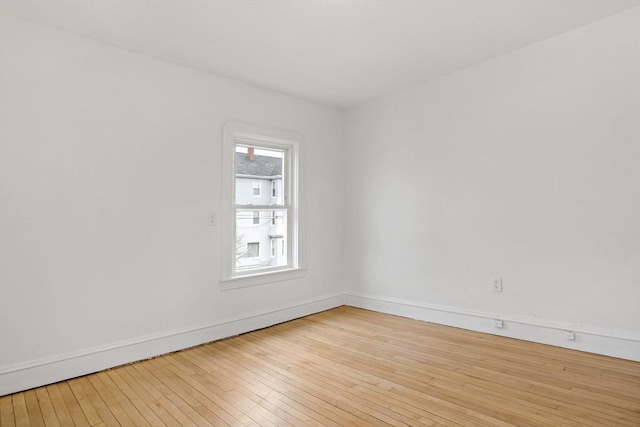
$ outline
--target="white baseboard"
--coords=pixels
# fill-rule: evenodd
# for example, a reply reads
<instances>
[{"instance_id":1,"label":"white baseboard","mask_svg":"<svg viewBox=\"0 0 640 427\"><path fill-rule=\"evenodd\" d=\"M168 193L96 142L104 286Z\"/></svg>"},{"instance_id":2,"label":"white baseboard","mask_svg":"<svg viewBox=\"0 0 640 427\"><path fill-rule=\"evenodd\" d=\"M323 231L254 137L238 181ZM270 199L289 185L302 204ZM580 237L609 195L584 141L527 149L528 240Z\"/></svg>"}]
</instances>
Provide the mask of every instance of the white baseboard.
<instances>
[{"instance_id":1,"label":"white baseboard","mask_svg":"<svg viewBox=\"0 0 640 427\"><path fill-rule=\"evenodd\" d=\"M465 329L561 347L636 361L640 361L640 333L599 329L540 319L467 310L384 297L358 294L345 294L345 304L351 306ZM495 320L502 320L504 328L500 329L495 327ZM575 337L573 341L567 339L567 332L574 332Z\"/></svg>"},{"instance_id":2,"label":"white baseboard","mask_svg":"<svg viewBox=\"0 0 640 427\"><path fill-rule=\"evenodd\" d=\"M124 364L141 360L270 326L340 306L344 304L344 294L335 294L267 311L205 325L177 330L81 351L4 367L0 368L0 396L84 375Z\"/></svg>"},{"instance_id":3,"label":"white baseboard","mask_svg":"<svg viewBox=\"0 0 640 427\"><path fill-rule=\"evenodd\" d=\"M335 294L295 304L220 322L172 331L44 359L27 362L0 368L0 396L9 394L95 372L102 370L263 328L340 306L344 304L365 309L487 333L636 361L640 361L640 334L632 332L605 330L524 317L473 311L385 297L356 294ZM497 318L504 322L504 329L496 329L494 323ZM566 331L575 332L575 341L566 340Z\"/></svg>"}]
</instances>

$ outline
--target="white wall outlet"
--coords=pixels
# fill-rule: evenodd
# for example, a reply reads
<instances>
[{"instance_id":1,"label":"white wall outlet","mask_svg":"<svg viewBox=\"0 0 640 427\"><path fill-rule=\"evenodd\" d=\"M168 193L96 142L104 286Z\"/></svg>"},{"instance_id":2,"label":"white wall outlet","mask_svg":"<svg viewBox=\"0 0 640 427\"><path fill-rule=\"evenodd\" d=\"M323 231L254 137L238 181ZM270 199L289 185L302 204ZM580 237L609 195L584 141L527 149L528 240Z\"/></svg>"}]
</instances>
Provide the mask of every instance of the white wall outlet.
<instances>
[{"instance_id":1,"label":"white wall outlet","mask_svg":"<svg viewBox=\"0 0 640 427\"><path fill-rule=\"evenodd\" d=\"M217 224L217 216L215 212L210 212L208 215L207 225L210 226L216 226Z\"/></svg>"},{"instance_id":2,"label":"white wall outlet","mask_svg":"<svg viewBox=\"0 0 640 427\"><path fill-rule=\"evenodd\" d=\"M492 292L502 292L502 278L500 277L492 277L490 281L491 289Z\"/></svg>"},{"instance_id":3,"label":"white wall outlet","mask_svg":"<svg viewBox=\"0 0 640 427\"><path fill-rule=\"evenodd\" d=\"M495 322L494 324L496 328L498 328L502 329L504 326L504 324L502 320L495 320Z\"/></svg>"},{"instance_id":4,"label":"white wall outlet","mask_svg":"<svg viewBox=\"0 0 640 427\"><path fill-rule=\"evenodd\" d=\"M572 331L566 331L565 334L566 339L569 340L575 340L575 333Z\"/></svg>"}]
</instances>

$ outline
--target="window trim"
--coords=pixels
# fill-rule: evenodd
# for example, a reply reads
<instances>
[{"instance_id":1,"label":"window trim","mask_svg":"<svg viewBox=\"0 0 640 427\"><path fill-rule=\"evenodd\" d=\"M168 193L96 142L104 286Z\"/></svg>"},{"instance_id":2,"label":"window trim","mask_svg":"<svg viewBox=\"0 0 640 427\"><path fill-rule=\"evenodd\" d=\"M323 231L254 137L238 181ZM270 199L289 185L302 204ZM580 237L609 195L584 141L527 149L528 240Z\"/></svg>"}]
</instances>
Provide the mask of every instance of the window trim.
<instances>
[{"instance_id":1,"label":"window trim","mask_svg":"<svg viewBox=\"0 0 640 427\"><path fill-rule=\"evenodd\" d=\"M304 141L300 133L256 126L234 121L225 123L223 128L222 159L222 208L221 212L222 242L222 260L220 285L222 290L251 286L304 277L306 273L305 264L306 259L305 195L305 187ZM282 149L286 147L289 152L289 187L284 194L288 196L289 214L288 223L290 239L288 254L291 258L290 265L259 271L247 271L240 274L234 273L235 255L234 229L235 225L235 183L234 164L235 148L237 143Z\"/></svg>"}]
</instances>

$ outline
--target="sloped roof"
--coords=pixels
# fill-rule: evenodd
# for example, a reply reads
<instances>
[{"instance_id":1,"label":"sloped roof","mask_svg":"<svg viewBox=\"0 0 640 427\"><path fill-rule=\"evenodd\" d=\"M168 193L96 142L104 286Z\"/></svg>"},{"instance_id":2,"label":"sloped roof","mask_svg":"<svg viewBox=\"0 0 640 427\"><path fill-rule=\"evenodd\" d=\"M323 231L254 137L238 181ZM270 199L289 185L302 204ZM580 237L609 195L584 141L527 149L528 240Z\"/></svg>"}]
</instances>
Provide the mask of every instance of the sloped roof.
<instances>
[{"instance_id":1,"label":"sloped roof","mask_svg":"<svg viewBox=\"0 0 640 427\"><path fill-rule=\"evenodd\" d=\"M253 161L249 160L247 153L241 153L235 152L235 171L236 175L245 175L268 178L274 178L282 175L282 159L268 156L255 155Z\"/></svg>"}]
</instances>

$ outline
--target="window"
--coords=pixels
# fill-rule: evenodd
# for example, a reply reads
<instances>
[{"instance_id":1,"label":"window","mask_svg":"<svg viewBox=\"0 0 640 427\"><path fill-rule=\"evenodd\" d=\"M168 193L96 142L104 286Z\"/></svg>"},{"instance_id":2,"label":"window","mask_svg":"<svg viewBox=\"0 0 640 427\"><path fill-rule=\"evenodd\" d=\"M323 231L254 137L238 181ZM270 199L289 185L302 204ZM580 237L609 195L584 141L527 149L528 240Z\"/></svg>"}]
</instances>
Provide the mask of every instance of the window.
<instances>
[{"instance_id":1,"label":"window","mask_svg":"<svg viewBox=\"0 0 640 427\"><path fill-rule=\"evenodd\" d=\"M259 242L252 242L247 244L246 253L247 258L258 258L259 256Z\"/></svg>"},{"instance_id":2,"label":"window","mask_svg":"<svg viewBox=\"0 0 640 427\"><path fill-rule=\"evenodd\" d=\"M223 227L223 276L221 282L223 289L227 289L302 277L304 273L304 230L302 198L302 175L299 135L286 132L257 128L237 123L225 124L223 147L223 213L221 223ZM260 198L262 182L271 182L271 197ZM270 251L259 251L261 246L269 245Z\"/></svg>"}]
</instances>

